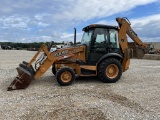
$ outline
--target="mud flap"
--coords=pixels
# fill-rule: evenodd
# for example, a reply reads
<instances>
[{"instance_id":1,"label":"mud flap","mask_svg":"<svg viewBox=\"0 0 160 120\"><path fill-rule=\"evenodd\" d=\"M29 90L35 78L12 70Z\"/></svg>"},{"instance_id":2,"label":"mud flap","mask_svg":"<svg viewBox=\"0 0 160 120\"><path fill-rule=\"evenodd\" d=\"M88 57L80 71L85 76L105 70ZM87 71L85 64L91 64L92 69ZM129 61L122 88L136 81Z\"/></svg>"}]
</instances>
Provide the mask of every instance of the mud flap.
<instances>
[{"instance_id":1,"label":"mud flap","mask_svg":"<svg viewBox=\"0 0 160 120\"><path fill-rule=\"evenodd\" d=\"M17 69L18 75L13 81L8 88L8 91L14 90L23 89L27 88L30 84L34 77L34 72L35 74L33 67L32 66L28 67L27 68L27 64L28 63L24 62L22 64L21 63Z\"/></svg>"}]
</instances>

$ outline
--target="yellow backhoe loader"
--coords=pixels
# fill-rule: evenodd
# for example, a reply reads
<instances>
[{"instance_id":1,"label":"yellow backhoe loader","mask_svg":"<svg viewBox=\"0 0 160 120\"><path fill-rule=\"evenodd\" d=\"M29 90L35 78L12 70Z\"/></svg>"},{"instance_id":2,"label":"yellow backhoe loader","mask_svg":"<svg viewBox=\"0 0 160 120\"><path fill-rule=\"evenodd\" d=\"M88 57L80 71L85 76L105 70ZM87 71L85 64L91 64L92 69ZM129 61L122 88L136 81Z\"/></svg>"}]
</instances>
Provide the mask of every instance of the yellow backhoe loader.
<instances>
[{"instance_id":1,"label":"yellow backhoe loader","mask_svg":"<svg viewBox=\"0 0 160 120\"><path fill-rule=\"evenodd\" d=\"M131 27L128 18L115 18L119 26L112 26L108 25L94 24L87 26L83 28L84 33L82 39L81 44L70 47L59 49L53 52L49 52L52 44L47 47L44 43L40 48L30 62L22 62L17 69L18 75L11 84L8 88L9 92L11 90L22 89L27 88L33 79L39 79L52 65L52 72L56 77L58 83L63 86L71 84L75 79L75 75L84 76L98 76L100 81L107 83L113 83L119 80L123 72L124 72L129 68L130 60L133 55L133 49L128 48L128 44L127 35L135 42L140 46L144 48L148 46L141 41ZM76 42L76 28L75 30L74 44ZM39 58L39 54L42 54ZM33 67L34 64L34 69Z\"/></svg>"}]
</instances>

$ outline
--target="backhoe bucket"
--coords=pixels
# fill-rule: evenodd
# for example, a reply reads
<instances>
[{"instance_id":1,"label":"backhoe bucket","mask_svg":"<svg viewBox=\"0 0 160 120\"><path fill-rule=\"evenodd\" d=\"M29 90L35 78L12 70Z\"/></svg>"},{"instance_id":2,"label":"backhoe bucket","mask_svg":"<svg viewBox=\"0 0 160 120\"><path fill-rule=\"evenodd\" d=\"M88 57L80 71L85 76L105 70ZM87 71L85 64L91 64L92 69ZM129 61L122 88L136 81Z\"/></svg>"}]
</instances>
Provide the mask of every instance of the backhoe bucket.
<instances>
[{"instance_id":1,"label":"backhoe bucket","mask_svg":"<svg viewBox=\"0 0 160 120\"><path fill-rule=\"evenodd\" d=\"M32 66L28 67L27 68L27 63L25 62L24 61L22 65L21 63L17 69L18 75L17 76L13 81L8 88L8 91L22 89L24 89L28 87L34 77L34 72L35 74L33 67Z\"/></svg>"},{"instance_id":2,"label":"backhoe bucket","mask_svg":"<svg viewBox=\"0 0 160 120\"><path fill-rule=\"evenodd\" d=\"M141 48L137 48L136 50L138 58L140 59L144 59L143 58L145 54L145 50Z\"/></svg>"}]
</instances>

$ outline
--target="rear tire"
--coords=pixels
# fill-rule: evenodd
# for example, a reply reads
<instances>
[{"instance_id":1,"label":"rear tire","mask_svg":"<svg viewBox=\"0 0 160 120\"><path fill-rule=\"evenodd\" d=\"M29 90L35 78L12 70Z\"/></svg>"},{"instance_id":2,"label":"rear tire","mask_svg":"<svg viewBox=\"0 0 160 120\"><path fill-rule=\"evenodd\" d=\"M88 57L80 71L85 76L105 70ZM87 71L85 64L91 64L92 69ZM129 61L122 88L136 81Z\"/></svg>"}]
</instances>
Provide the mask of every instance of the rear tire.
<instances>
[{"instance_id":1,"label":"rear tire","mask_svg":"<svg viewBox=\"0 0 160 120\"><path fill-rule=\"evenodd\" d=\"M113 58L108 58L110 59L106 59L101 62L98 69L98 76L101 81L107 83L112 83L117 82L120 78L122 74L122 66L121 64L117 59Z\"/></svg>"},{"instance_id":2,"label":"rear tire","mask_svg":"<svg viewBox=\"0 0 160 120\"><path fill-rule=\"evenodd\" d=\"M59 69L56 74L57 81L60 85L65 86L72 84L75 79L75 74L74 70L68 67L64 67L64 68Z\"/></svg>"}]
</instances>

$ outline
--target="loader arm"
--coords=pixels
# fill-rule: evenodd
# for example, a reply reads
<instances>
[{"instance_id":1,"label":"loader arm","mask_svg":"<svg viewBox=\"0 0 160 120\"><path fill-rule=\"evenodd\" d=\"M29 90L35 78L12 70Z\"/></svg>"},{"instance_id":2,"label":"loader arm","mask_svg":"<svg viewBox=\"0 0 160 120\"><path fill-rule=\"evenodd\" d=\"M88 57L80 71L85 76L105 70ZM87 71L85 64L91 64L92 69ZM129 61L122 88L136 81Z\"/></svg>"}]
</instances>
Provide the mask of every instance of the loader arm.
<instances>
[{"instance_id":1,"label":"loader arm","mask_svg":"<svg viewBox=\"0 0 160 120\"><path fill-rule=\"evenodd\" d=\"M84 47L80 46L78 47L68 48L64 48L50 53L47 49L47 47L43 47L44 52L47 56L43 63L42 63L36 71L34 77L34 79L38 79L40 77L51 67L53 63L59 61L67 59L76 55L79 53L84 51ZM35 56L37 57L36 54ZM34 57L33 59L35 59Z\"/></svg>"},{"instance_id":2,"label":"loader arm","mask_svg":"<svg viewBox=\"0 0 160 120\"><path fill-rule=\"evenodd\" d=\"M126 18L118 18L120 17L116 18L117 24L118 22L119 28L120 28L118 33L119 39L119 43L121 47L122 51L124 55L124 60L123 58L122 65L123 71L126 71L129 67L131 55L129 54L133 54L133 51L132 50L128 48L128 42L127 38L126 34L127 35L138 45L143 48L147 48L148 46L148 45L142 42L138 36L131 27L131 25L128 19Z\"/></svg>"},{"instance_id":3,"label":"loader arm","mask_svg":"<svg viewBox=\"0 0 160 120\"><path fill-rule=\"evenodd\" d=\"M23 61L23 63L21 63L17 69L18 75L13 81L8 88L8 91L12 90L23 89L27 88L33 79L37 79L41 77L52 65L55 62L62 60L64 60L71 57L75 56L75 59L77 55L81 55L77 53L83 52L85 51L85 47L84 46L80 46L69 48L64 48L53 52L49 52L49 51L46 45L44 44L43 44L34 56L30 61L29 63ZM35 65L35 69L33 68L33 64ZM42 53L40 57L39 58L40 53ZM38 59L36 58L39 57Z\"/></svg>"}]
</instances>

